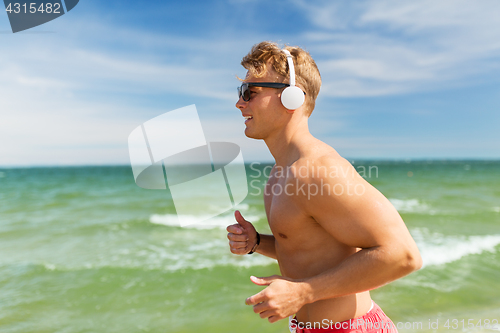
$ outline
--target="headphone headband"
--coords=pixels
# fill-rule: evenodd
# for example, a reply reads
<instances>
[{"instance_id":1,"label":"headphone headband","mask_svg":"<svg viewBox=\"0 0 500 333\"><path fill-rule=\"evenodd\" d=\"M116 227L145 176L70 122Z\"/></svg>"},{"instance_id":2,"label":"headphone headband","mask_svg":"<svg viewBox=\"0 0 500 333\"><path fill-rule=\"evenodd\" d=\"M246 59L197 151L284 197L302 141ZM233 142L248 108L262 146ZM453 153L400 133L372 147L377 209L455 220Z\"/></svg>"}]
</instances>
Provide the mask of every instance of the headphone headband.
<instances>
[{"instance_id":1,"label":"headphone headband","mask_svg":"<svg viewBox=\"0 0 500 333\"><path fill-rule=\"evenodd\" d=\"M293 62L293 58L291 54L288 50L284 49L281 51L283 51L287 58L288 65L289 65L290 86L295 86L295 71Z\"/></svg>"},{"instance_id":2,"label":"headphone headband","mask_svg":"<svg viewBox=\"0 0 500 333\"><path fill-rule=\"evenodd\" d=\"M294 110L302 106L304 102L305 98L304 93L299 87L295 86L295 70L293 62L293 58L290 52L286 49L282 49L283 53L286 55L288 64L289 66L290 86L283 91L281 95L281 101L284 107L290 110Z\"/></svg>"}]
</instances>

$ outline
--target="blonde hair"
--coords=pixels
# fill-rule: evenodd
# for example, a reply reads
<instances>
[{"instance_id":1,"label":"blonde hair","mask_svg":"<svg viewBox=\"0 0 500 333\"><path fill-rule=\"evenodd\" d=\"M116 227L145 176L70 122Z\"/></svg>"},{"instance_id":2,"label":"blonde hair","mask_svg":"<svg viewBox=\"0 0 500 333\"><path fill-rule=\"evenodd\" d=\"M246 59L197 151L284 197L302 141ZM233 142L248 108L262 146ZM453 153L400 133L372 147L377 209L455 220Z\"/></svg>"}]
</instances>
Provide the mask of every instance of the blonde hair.
<instances>
[{"instance_id":1,"label":"blonde hair","mask_svg":"<svg viewBox=\"0 0 500 333\"><path fill-rule=\"evenodd\" d=\"M274 42L265 41L254 45L249 53L242 59L241 64L253 76L258 78L266 75L268 69L267 66L272 64L272 69L280 76L283 82L289 78L289 71L287 59L281 48ZM299 47L286 46L284 49L288 50L292 55L295 69L296 83L306 94L304 103L307 115L310 115L315 106L315 101L319 93L321 85L321 77L316 64L308 52Z\"/></svg>"}]
</instances>

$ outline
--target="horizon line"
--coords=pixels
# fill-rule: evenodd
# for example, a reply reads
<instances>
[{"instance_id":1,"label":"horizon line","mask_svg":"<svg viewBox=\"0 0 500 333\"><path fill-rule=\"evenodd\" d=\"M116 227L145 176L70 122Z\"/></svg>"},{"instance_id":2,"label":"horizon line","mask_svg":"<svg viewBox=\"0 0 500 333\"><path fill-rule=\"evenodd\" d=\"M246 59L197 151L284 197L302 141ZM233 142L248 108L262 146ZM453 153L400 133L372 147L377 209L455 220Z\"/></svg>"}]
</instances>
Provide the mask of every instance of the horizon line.
<instances>
[{"instance_id":1,"label":"horizon line","mask_svg":"<svg viewBox=\"0 0 500 333\"><path fill-rule=\"evenodd\" d=\"M483 161L496 162L500 162L500 157L476 158L478 157L470 158L466 157L462 158L421 158L423 157L415 158L349 158L343 157L348 161L354 164L357 161L366 161L389 162L403 162L407 163L416 162L432 162L436 161L465 162L469 161L476 162ZM22 164L0 165L0 169L23 168L41 168L73 167L131 167L131 164L117 163L110 163L106 164ZM244 165L251 165L252 163L275 164L275 162L271 160L257 160L259 161L245 162Z\"/></svg>"}]
</instances>

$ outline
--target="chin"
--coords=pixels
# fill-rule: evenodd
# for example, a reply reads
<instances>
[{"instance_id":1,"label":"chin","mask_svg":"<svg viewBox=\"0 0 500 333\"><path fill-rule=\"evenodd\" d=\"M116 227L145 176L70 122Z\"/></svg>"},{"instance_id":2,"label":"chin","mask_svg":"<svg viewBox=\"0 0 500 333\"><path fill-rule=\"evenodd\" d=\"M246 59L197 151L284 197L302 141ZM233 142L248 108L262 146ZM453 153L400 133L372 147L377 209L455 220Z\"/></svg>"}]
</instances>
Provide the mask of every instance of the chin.
<instances>
[{"instance_id":1,"label":"chin","mask_svg":"<svg viewBox=\"0 0 500 333\"><path fill-rule=\"evenodd\" d=\"M255 131L255 127L253 131L249 128L251 127L247 127L246 129L245 127L245 134L247 138L259 140L264 140L266 137L265 132L261 131Z\"/></svg>"},{"instance_id":2,"label":"chin","mask_svg":"<svg viewBox=\"0 0 500 333\"><path fill-rule=\"evenodd\" d=\"M249 138L253 138L252 134L247 127L244 132L245 136Z\"/></svg>"},{"instance_id":3,"label":"chin","mask_svg":"<svg viewBox=\"0 0 500 333\"><path fill-rule=\"evenodd\" d=\"M252 133L248 128L246 129L245 130L245 134L248 138L255 139L262 139L262 137L261 137L255 133Z\"/></svg>"}]
</instances>

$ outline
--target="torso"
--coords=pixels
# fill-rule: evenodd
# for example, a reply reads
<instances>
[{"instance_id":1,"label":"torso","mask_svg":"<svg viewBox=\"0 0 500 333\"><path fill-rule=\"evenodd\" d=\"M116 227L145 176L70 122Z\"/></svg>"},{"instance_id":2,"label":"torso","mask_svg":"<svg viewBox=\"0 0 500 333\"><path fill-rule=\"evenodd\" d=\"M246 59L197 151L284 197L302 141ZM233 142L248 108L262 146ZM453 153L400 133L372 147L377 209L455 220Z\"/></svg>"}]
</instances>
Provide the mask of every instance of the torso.
<instances>
[{"instance_id":1,"label":"torso","mask_svg":"<svg viewBox=\"0 0 500 333\"><path fill-rule=\"evenodd\" d=\"M347 257L357 252L359 249L340 243L312 218L304 209L301 201L314 199L313 195L308 199L308 193L313 193L305 186L301 188L297 181L299 176L296 170L303 170L301 166L304 160L299 159L286 169L275 166L270 175L264 194L265 209L271 230L275 238L275 244L277 257L282 276L294 279L303 279L317 275L335 267ZM371 299L368 291L362 293L324 300L305 305L297 314L298 322L320 322L325 319L339 322L364 315L369 309L371 305ZM295 166L295 172L289 172L287 176L279 171L293 170Z\"/></svg>"}]
</instances>

